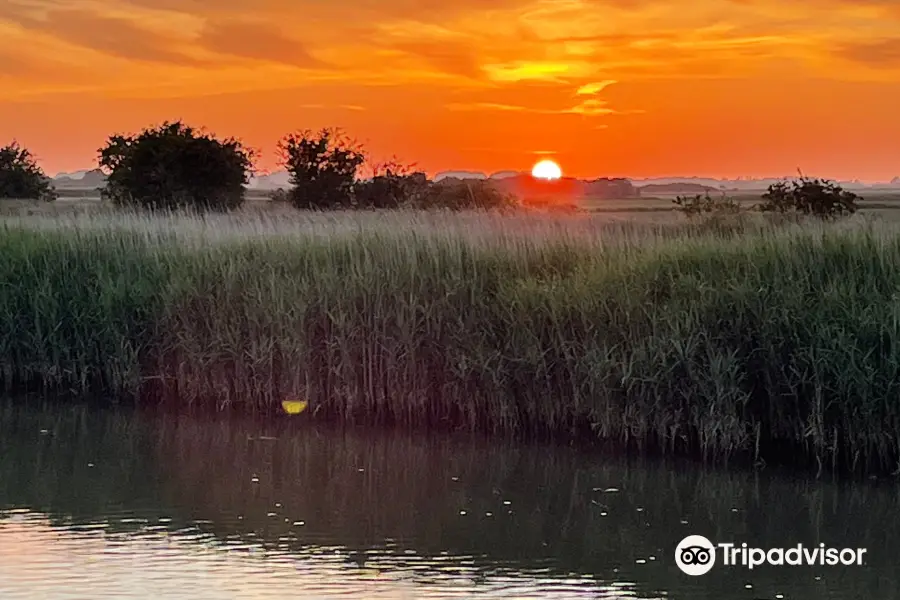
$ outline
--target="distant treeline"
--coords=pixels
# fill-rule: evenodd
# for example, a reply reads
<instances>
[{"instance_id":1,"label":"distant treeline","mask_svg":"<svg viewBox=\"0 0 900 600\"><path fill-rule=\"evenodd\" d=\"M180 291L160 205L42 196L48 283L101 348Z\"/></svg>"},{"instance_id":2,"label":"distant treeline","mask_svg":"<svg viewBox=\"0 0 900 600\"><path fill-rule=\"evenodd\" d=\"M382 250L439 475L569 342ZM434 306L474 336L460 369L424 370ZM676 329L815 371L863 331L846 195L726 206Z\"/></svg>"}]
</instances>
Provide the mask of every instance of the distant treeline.
<instances>
[{"instance_id":1,"label":"distant treeline","mask_svg":"<svg viewBox=\"0 0 900 600\"><path fill-rule=\"evenodd\" d=\"M548 182L523 174L491 179L429 179L426 174L398 161L374 162L365 148L336 128L317 131L304 130L286 135L277 144L280 165L289 174L289 186L271 192L271 201L312 210L405 208L483 209L513 209L525 206L575 209L579 198L640 198L642 190L623 178L584 181L568 177ZM82 185L94 185L102 197L116 206L151 209L231 210L243 205L258 153L235 138L221 138L179 122L167 122L136 134L110 136L98 153L98 169L86 173ZM759 210L774 212L795 212L829 217L855 213L859 197L826 180L811 179L802 175L798 181L770 184ZM42 171L31 152L14 142L0 149L0 197L51 200L59 197L52 180ZM689 215L740 213L740 205L730 198L712 199L714 188L688 183L646 186L649 193L691 192L696 195L674 198L675 208Z\"/></svg>"},{"instance_id":2,"label":"distant treeline","mask_svg":"<svg viewBox=\"0 0 900 600\"><path fill-rule=\"evenodd\" d=\"M305 130L285 135L278 144L279 165L289 173L289 187L271 192L272 201L288 203L300 209L409 208L491 209L574 201L578 197L619 198L640 197L640 191L626 179L598 179L587 182L569 178L543 182L526 175L491 180L429 179L424 173L398 161L375 162L360 144L346 136L340 129L325 129L316 132ZM235 138L221 138L178 121L145 129L138 134L112 135L98 152L98 169L87 172L80 185L98 188L102 197L119 206L168 209L230 210L242 205L259 154ZM52 179L48 178L28 150L14 142L0 150L0 197L53 200L58 196Z\"/></svg>"}]
</instances>

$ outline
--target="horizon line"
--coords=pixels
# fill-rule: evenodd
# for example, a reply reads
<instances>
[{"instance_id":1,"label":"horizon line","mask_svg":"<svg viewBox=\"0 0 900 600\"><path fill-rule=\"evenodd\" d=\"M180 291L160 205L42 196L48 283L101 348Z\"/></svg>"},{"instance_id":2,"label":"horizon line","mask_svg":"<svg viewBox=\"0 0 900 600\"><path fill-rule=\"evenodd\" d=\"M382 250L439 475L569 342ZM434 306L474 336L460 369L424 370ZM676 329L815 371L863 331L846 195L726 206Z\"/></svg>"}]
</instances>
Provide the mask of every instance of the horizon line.
<instances>
[{"instance_id":1,"label":"horizon line","mask_svg":"<svg viewBox=\"0 0 900 600\"><path fill-rule=\"evenodd\" d=\"M704 179L723 183L730 182L748 182L770 180L781 180L797 178L798 174L785 175L743 176L680 175L671 174L665 175L630 176L626 175L605 175L577 176L564 174L562 179L572 179L586 181L601 179L623 179L631 181L642 180L675 179ZM531 174L529 170L504 169L493 171L489 173L480 170L468 169L445 169L432 172L423 171L430 179L450 173L462 173L480 175L487 179L499 173ZM804 173L803 175L809 177L848 183L858 183L866 185L893 184L900 176L884 180L862 179L858 178L844 179ZM54 179L65 176L70 177L74 174L84 174L88 172L100 170L98 166L68 171L60 171L50 177ZM286 172L283 168L272 170L261 170L252 174L250 178L258 178Z\"/></svg>"}]
</instances>

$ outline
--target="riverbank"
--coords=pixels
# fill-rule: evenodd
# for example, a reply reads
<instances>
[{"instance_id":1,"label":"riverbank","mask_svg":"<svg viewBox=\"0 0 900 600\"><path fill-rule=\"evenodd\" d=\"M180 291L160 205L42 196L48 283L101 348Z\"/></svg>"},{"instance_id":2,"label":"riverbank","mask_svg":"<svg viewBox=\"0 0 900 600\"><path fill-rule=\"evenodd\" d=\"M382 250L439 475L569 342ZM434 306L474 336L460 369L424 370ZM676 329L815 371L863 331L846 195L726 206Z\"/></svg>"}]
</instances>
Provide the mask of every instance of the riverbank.
<instances>
[{"instance_id":1,"label":"riverbank","mask_svg":"<svg viewBox=\"0 0 900 600\"><path fill-rule=\"evenodd\" d=\"M308 398L311 409L301 417L517 433L527 437L584 435L636 448L725 459L734 456L858 471L894 471L900 452L900 227L857 223L782 227L748 226L742 233L725 234L683 226L607 223L597 216L430 214L400 212L270 217L93 215L4 219L0 250L0 376L6 389L90 390L149 401L157 395L182 405L275 412L284 398Z\"/></svg>"}]
</instances>

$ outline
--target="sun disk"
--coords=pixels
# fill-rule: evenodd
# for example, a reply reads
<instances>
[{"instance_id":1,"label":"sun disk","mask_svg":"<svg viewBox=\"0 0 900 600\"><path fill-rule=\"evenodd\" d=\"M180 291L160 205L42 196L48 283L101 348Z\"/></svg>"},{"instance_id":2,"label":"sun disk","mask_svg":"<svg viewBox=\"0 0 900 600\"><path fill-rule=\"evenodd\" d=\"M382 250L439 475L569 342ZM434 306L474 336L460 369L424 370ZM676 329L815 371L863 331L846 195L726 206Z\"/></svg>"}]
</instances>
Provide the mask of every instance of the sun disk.
<instances>
[{"instance_id":1,"label":"sun disk","mask_svg":"<svg viewBox=\"0 0 900 600\"><path fill-rule=\"evenodd\" d=\"M553 180L558 179L563 175L558 164L551 160L542 160L537 163L534 166L531 173L533 177L538 179Z\"/></svg>"}]
</instances>

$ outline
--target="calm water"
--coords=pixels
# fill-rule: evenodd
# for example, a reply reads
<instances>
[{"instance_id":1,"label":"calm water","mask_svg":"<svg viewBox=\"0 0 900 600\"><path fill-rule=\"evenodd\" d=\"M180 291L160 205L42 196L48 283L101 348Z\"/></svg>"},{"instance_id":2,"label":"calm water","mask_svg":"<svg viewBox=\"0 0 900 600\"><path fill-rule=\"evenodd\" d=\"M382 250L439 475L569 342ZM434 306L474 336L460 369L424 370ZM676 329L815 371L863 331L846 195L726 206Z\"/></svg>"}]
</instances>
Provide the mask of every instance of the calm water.
<instances>
[{"instance_id":1,"label":"calm water","mask_svg":"<svg viewBox=\"0 0 900 600\"><path fill-rule=\"evenodd\" d=\"M0 404L0 599L104 599L463 598L640 598L741 599L897 598L900 572L900 497L896 483L827 484L792 477L635 462L562 448L491 443L472 438L363 433L313 428L288 418L273 424L68 408L18 407ZM819 544L868 548L866 567L765 567L754 569L718 566L705 576L689 578L674 566L674 548L683 537L694 533L764 548Z\"/></svg>"}]
</instances>

